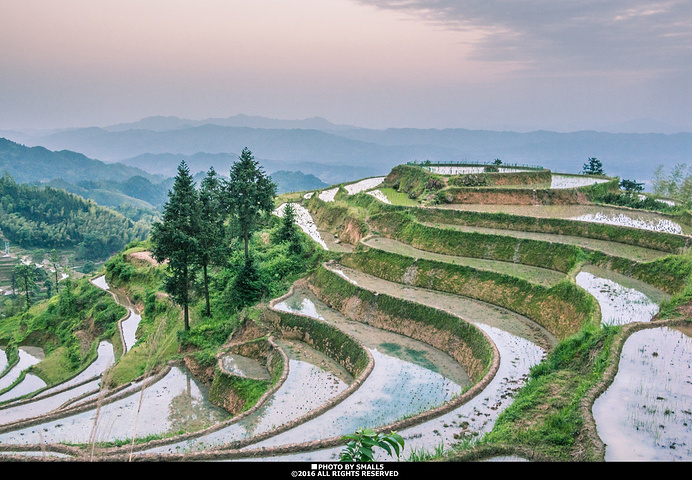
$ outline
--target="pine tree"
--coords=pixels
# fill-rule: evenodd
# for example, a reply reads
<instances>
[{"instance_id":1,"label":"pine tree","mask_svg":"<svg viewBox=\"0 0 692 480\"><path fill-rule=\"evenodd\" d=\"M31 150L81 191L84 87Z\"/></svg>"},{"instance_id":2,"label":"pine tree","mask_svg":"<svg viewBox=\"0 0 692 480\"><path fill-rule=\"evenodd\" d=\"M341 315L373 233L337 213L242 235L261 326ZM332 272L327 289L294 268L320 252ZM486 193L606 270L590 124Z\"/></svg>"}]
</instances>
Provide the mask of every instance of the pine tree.
<instances>
[{"instance_id":1,"label":"pine tree","mask_svg":"<svg viewBox=\"0 0 692 480\"><path fill-rule=\"evenodd\" d=\"M164 206L162 221L154 224L151 231L152 249L152 256L159 262L168 261L167 268L169 274L165 281L165 290L184 311L184 318L185 330L189 330L189 306L191 302L191 286L194 275L193 270L199 256L199 198L194 181L185 162L181 161L172 189L169 193L169 199Z\"/></svg>"},{"instance_id":2,"label":"pine tree","mask_svg":"<svg viewBox=\"0 0 692 480\"><path fill-rule=\"evenodd\" d=\"M219 264L223 258L224 244L224 217L221 206L221 182L212 166L202 181L199 194L200 206L200 227L198 231L198 244L199 252L197 263L202 270L203 276L203 284L206 306L205 312L207 316L211 315L209 295L209 284L208 267L213 264Z\"/></svg>"},{"instance_id":3,"label":"pine tree","mask_svg":"<svg viewBox=\"0 0 692 480\"><path fill-rule=\"evenodd\" d=\"M590 175L604 175L603 166L601 161L594 157L588 159L587 163L583 164L583 173Z\"/></svg>"},{"instance_id":4,"label":"pine tree","mask_svg":"<svg viewBox=\"0 0 692 480\"><path fill-rule=\"evenodd\" d=\"M233 294L235 306L240 309L255 304L263 296L263 284L261 280L260 275L252 255L250 255L244 262L242 266L237 273L233 285Z\"/></svg>"},{"instance_id":5,"label":"pine tree","mask_svg":"<svg viewBox=\"0 0 692 480\"><path fill-rule=\"evenodd\" d=\"M246 263L249 259L249 241L252 234L255 229L262 212L269 213L273 210L276 193L276 186L254 158L248 149L244 148L239 158L231 167L230 178L225 187L225 204L244 242Z\"/></svg>"},{"instance_id":6,"label":"pine tree","mask_svg":"<svg viewBox=\"0 0 692 480\"><path fill-rule=\"evenodd\" d=\"M292 203L286 203L284 206L282 219L277 236L277 240L280 242L286 242L289 246L289 252L292 254L299 254L303 251L299 236L295 219L296 218L295 209Z\"/></svg>"},{"instance_id":7,"label":"pine tree","mask_svg":"<svg viewBox=\"0 0 692 480\"><path fill-rule=\"evenodd\" d=\"M290 241L296 234L295 213L295 209L292 203L286 203L284 206L281 223L278 234L278 240L281 242Z\"/></svg>"}]
</instances>

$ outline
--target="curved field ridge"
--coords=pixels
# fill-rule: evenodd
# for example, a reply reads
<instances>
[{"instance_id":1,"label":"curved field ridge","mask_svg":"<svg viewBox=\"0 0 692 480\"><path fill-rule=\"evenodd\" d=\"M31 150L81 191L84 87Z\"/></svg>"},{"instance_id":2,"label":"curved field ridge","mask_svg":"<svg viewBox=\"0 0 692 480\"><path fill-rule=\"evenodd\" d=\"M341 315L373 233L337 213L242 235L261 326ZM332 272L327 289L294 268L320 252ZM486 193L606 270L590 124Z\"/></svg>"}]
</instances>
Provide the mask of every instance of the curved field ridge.
<instances>
[{"instance_id":1,"label":"curved field ridge","mask_svg":"<svg viewBox=\"0 0 692 480\"><path fill-rule=\"evenodd\" d=\"M406 440L407 450L449 448L460 441L488 437L492 445L471 448L459 458L477 459L500 455L536 460L557 446L558 435L533 453L527 444L492 444L513 417L529 425L559 402L576 406L581 423L574 435L576 455L607 460L690 460L690 376L677 378L669 388L649 387L641 368L650 368L652 378L669 379L689 361L689 339L660 328L675 322L656 318L692 275L692 261L681 253L692 237L680 234L570 219L469 211L447 209L391 206L378 196L378 186L421 205L443 194L473 195L467 201L518 202L542 210L540 203L583 202L593 189L611 189L616 180L553 175L551 189L540 184L551 172L528 168L526 172L455 172L446 176L406 165L386 177L377 177L327 189L293 204L307 212L314 232L319 228L354 246L346 251L322 252L331 261L317 266L307 279L296 282L287 294L268 303L261 324L278 337L261 338L283 360L281 377L248 412L233 416L203 405L207 398L202 386L183 402L192 406L193 415L165 416L186 383L181 365L172 362L154 377L143 377L116 390L101 389L100 378L83 376L58 389L50 389L0 409L10 421L0 427L0 452L8 456L45 454L47 458L127 460L227 460L260 459L308 461L337 461L343 435L364 424L380 431L397 430ZM579 357L559 358L582 335L596 331L608 354L593 360L604 369L594 376L591 351L578 352ZM537 381L548 382L533 416L522 413ZM449 357L454 369L436 357L436 371L424 364L418 341L432 346L425 360L433 358L433 349ZM559 366L575 363L587 367L580 378ZM487 182L505 175L508 183L469 187L464 182ZM226 351L241 358L245 344L228 342ZM180 427L195 417L204 419L180 434ZM124 446L92 446L94 438L110 445L117 438ZM641 396L630 402L627 390L634 385ZM634 378L628 376L628 360L639 368ZM451 373L462 366L466 378L458 381ZM522 178L536 187L521 188L513 183ZM404 396L399 391L411 382L420 382ZM136 404L146 397L140 413L132 419ZM60 441L92 445L88 451ZM317 364L332 364L328 371L317 369ZM219 369L223 371L223 354L218 354ZM304 355L320 358L311 365ZM128 435L142 440L133 446ZM561 397L562 381L569 393ZM576 186L575 179L593 183Z\"/></svg>"}]
</instances>

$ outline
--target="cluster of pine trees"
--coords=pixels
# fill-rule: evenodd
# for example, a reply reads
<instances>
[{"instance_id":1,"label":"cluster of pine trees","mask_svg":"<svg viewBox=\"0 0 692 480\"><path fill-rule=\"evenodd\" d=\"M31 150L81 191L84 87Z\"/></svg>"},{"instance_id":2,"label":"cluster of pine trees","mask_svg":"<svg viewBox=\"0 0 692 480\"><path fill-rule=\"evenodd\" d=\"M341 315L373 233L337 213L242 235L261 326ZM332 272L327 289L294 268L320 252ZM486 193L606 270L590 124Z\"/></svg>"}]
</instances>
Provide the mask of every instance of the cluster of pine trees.
<instances>
[{"instance_id":1,"label":"cluster of pine trees","mask_svg":"<svg viewBox=\"0 0 692 480\"><path fill-rule=\"evenodd\" d=\"M261 295L260 275L255 258L251 251L251 237L261 224L266 224L273 210L276 193L276 186L246 147L231 168L229 180L222 179L211 167L197 189L188 167L184 161L180 163L168 200L165 204L161 221L155 223L151 230L152 255L158 262L166 262L168 274L164 284L165 290L184 311L185 330L189 330L189 315L188 308L193 302L195 292L205 298L205 315L211 316L210 295L210 268L214 266L224 267L228 265L233 243L240 244L243 252L243 262L234 274L232 288L237 306L251 305L257 301ZM283 225L279 230L279 240L288 242L294 254L301 250L291 212L284 216Z\"/></svg>"}]
</instances>

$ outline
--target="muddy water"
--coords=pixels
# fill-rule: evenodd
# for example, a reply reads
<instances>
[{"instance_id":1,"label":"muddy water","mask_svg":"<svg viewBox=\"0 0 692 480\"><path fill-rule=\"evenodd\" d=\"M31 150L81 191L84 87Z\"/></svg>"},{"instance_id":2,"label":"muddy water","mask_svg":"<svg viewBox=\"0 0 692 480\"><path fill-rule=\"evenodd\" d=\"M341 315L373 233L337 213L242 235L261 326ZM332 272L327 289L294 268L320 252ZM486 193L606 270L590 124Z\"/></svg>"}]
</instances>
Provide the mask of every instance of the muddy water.
<instances>
[{"instance_id":1,"label":"muddy water","mask_svg":"<svg viewBox=\"0 0 692 480\"><path fill-rule=\"evenodd\" d=\"M620 243L583 237L544 233L530 232L515 230L446 224L432 223L423 223L427 225L438 228L445 228L457 230L465 232L475 232L489 234L510 236L515 238L536 240L573 245L589 249L596 250L612 255L639 261L651 261L668 255L668 253L656 250Z\"/></svg>"},{"instance_id":2,"label":"muddy water","mask_svg":"<svg viewBox=\"0 0 692 480\"><path fill-rule=\"evenodd\" d=\"M393 253L401 254L410 257L430 260L466 266L482 270L490 271L520 278L530 282L550 287L564 279L564 274L543 268L514 263L442 254L421 250L400 241L384 237L372 237L362 243L378 249Z\"/></svg>"},{"instance_id":3,"label":"muddy water","mask_svg":"<svg viewBox=\"0 0 692 480\"><path fill-rule=\"evenodd\" d=\"M185 370L174 366L165 377L142 392L136 392L125 398L102 406L96 416L96 409L38 425L6 433L0 434L0 443L9 444L70 443L89 443L93 429L95 441L109 441L130 439L134 434L138 437L182 431L196 431L223 420L227 414L220 409L207 403L205 389Z\"/></svg>"},{"instance_id":4,"label":"muddy water","mask_svg":"<svg viewBox=\"0 0 692 480\"><path fill-rule=\"evenodd\" d=\"M288 377L276 393L258 410L240 421L217 431L188 440L144 451L141 453L173 453L202 450L210 447L222 445L234 441L246 439L269 431L302 417L331 400L347 388L353 379L343 368L327 357L302 342L283 340L276 341L289 357L289 372Z\"/></svg>"},{"instance_id":5,"label":"muddy water","mask_svg":"<svg viewBox=\"0 0 692 480\"><path fill-rule=\"evenodd\" d=\"M31 366L39 363L44 357L42 350L32 347L19 347L18 352L19 360L17 364L13 367L2 377L0 377L0 391L9 387L19 378L22 372Z\"/></svg>"},{"instance_id":6,"label":"muddy water","mask_svg":"<svg viewBox=\"0 0 692 480\"><path fill-rule=\"evenodd\" d=\"M636 280L593 266L585 266L576 276L576 283L596 298L600 306L603 325L621 325L634 322L648 322L659 312L658 302L670 298L667 294Z\"/></svg>"},{"instance_id":7,"label":"muddy water","mask_svg":"<svg viewBox=\"0 0 692 480\"><path fill-rule=\"evenodd\" d=\"M514 319L504 311L461 297L409 287L384 281L374 277L341 267L345 275L352 277L365 288L406 299L416 299L420 303L445 310L469 319L490 336L500 351L500 367L495 377L483 392L454 411L422 424L400 431L406 442L406 456L413 451L431 451L441 445L447 448L466 436L477 438L491 430L498 416L512 401L512 395L523 386L530 369L544 358L545 350L532 341L504 330L507 326L514 331L520 331L526 335L525 320ZM274 459L283 461L336 461L341 448L335 448L282 456ZM302 441L301 437L311 438L312 425L307 424L301 428L249 447L253 449L262 447ZM339 429L323 421L321 425L323 435L338 434ZM361 420L362 425L348 424L353 430L363 425L371 425L365 415ZM542 344L551 344L535 332L530 337L541 338ZM336 424L340 412L335 410L333 420ZM386 419L381 417L377 423L382 424ZM490 326L490 322L503 328ZM385 378L376 380L385 383ZM383 461L391 459L386 456Z\"/></svg>"},{"instance_id":8,"label":"muddy water","mask_svg":"<svg viewBox=\"0 0 692 480\"><path fill-rule=\"evenodd\" d=\"M593 404L593 413L599 436L606 445L606 461L692 461L692 338L682 331L664 327L643 330L632 334L625 343L620 360L618 373L612 385Z\"/></svg>"},{"instance_id":9,"label":"muddy water","mask_svg":"<svg viewBox=\"0 0 692 480\"><path fill-rule=\"evenodd\" d=\"M221 361L224 369L230 374L254 379L266 380L270 380L270 373L260 362L254 359L237 354L228 353L222 357Z\"/></svg>"},{"instance_id":10,"label":"muddy water","mask_svg":"<svg viewBox=\"0 0 692 480\"><path fill-rule=\"evenodd\" d=\"M469 377L462 367L448 354L417 340L373 327L350 319L321 302L308 288L295 288L293 294L283 301L275 305L276 309L298 313L322 320L335 326L340 330L354 337L372 351L376 350L384 354L395 357L402 361L407 362L432 371L463 387L470 385Z\"/></svg>"},{"instance_id":11,"label":"muddy water","mask_svg":"<svg viewBox=\"0 0 692 480\"><path fill-rule=\"evenodd\" d=\"M527 318L504 308L469 298L437 291L390 282L350 268L340 266L341 271L349 278L364 288L374 292L387 294L450 312L470 322L483 324L503 330L513 335L526 339L531 343L538 345L544 350L548 350L557 344L557 339L544 328Z\"/></svg>"},{"instance_id":12,"label":"muddy water","mask_svg":"<svg viewBox=\"0 0 692 480\"><path fill-rule=\"evenodd\" d=\"M585 215L594 215L598 213L609 216L616 216L623 214L633 218L640 218L646 222L656 222L670 219L664 215L648 211L597 205L494 205L472 204L451 204L449 205L440 205L433 208L482 212L495 213L505 213L515 215L545 218L558 218L569 219ZM692 234L692 226L681 224L684 234Z\"/></svg>"},{"instance_id":13,"label":"muddy water","mask_svg":"<svg viewBox=\"0 0 692 480\"><path fill-rule=\"evenodd\" d=\"M121 326L123 337L125 344L125 352L127 352L136 344L136 332L140 322L141 322L141 317L136 308L131 303L127 297L117 292L113 292L117 298L118 303L119 303L127 308L129 312L128 318L121 322ZM92 283L103 290L110 291L110 288L107 283L104 276L100 276L93 279Z\"/></svg>"}]
</instances>

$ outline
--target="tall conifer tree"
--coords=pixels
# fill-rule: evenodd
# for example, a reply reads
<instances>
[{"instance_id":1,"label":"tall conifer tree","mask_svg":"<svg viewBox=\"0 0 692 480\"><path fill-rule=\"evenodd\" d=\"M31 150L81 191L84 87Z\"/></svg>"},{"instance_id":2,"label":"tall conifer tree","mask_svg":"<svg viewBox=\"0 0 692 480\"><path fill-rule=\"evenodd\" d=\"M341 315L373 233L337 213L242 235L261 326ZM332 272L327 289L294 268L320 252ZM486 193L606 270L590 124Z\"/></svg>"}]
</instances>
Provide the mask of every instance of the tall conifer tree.
<instances>
[{"instance_id":1,"label":"tall conifer tree","mask_svg":"<svg viewBox=\"0 0 692 480\"><path fill-rule=\"evenodd\" d=\"M244 242L246 263L249 260L249 241L262 212L269 213L273 210L277 187L255 159L249 149L244 148L239 158L231 167L230 178L225 187L226 205L239 231L240 236Z\"/></svg>"},{"instance_id":2,"label":"tall conifer tree","mask_svg":"<svg viewBox=\"0 0 692 480\"><path fill-rule=\"evenodd\" d=\"M25 293L26 299L26 309L28 310L31 306L31 300L30 296L31 292L35 287L36 285L35 281L36 275L35 267L20 262L14 267L13 276L19 288Z\"/></svg>"},{"instance_id":3,"label":"tall conifer tree","mask_svg":"<svg viewBox=\"0 0 692 480\"><path fill-rule=\"evenodd\" d=\"M200 221L201 227L198 232L198 247L199 251L197 263L201 267L203 275L203 284L206 306L206 315L210 316L209 284L208 267L221 261L225 249L224 240L224 224L225 216L221 207L221 182L212 166L201 183L199 194L200 204Z\"/></svg>"},{"instance_id":4,"label":"tall conifer tree","mask_svg":"<svg viewBox=\"0 0 692 480\"><path fill-rule=\"evenodd\" d=\"M152 249L152 255L159 262L168 261L168 275L165 281L165 290L184 311L185 330L189 330L189 313L188 308L191 302L191 286L193 278L193 268L198 259L199 253L199 199L193 178L183 160L179 165L172 189L169 193L169 200L165 203L162 221L154 224L151 231Z\"/></svg>"}]
</instances>

